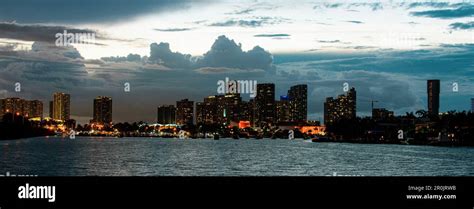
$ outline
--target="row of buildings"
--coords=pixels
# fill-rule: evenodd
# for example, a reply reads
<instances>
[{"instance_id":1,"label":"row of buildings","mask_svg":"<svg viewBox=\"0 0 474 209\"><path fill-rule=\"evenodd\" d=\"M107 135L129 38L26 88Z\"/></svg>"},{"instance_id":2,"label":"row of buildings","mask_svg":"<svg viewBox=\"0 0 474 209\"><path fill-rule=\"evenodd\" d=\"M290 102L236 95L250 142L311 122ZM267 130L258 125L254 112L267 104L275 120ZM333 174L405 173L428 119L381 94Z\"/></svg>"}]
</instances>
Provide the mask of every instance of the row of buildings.
<instances>
[{"instance_id":1,"label":"row of buildings","mask_svg":"<svg viewBox=\"0 0 474 209\"><path fill-rule=\"evenodd\" d=\"M216 95L205 97L202 102L196 102L185 99L176 102L176 106L172 105L162 105L157 108L157 123L162 124L176 124L180 125L191 124L224 124L229 125L243 122L254 126L271 125L286 123L297 123L302 124L307 122L307 85L303 84L291 86L286 95L279 96L279 100L275 100L275 84L269 83L257 84L256 97L247 101L242 100L241 94L231 93L223 95ZM324 124L330 124L340 119L356 119L356 90L352 87L344 94L340 95L335 98L331 97L326 98L324 105ZM0 117L7 113L11 113L31 118L43 118L43 103L38 100L27 100L19 98L0 99ZM54 120L67 121L71 119L70 94L57 92L49 103L49 117ZM93 117L90 123L107 124L112 124L112 97L98 96L93 100ZM427 80L428 114L433 115L439 115L440 97L440 80ZM377 120L394 116L394 112L385 109L372 107L372 118ZM471 111L474 111L474 98L471 98Z\"/></svg>"},{"instance_id":2,"label":"row of buildings","mask_svg":"<svg viewBox=\"0 0 474 209\"><path fill-rule=\"evenodd\" d=\"M325 124L330 124L335 122L340 119L352 119L356 118L356 102L357 98L355 89L353 87L345 94L340 95L336 98L330 97L326 98L324 105L324 120ZM439 116L440 98L440 80L427 80L427 92L428 114L434 116ZM375 120L380 120L395 116L394 115L394 112L388 110L384 108L373 108L373 103L378 101L372 101L372 117ZM471 111L474 112L474 97L471 100Z\"/></svg>"},{"instance_id":3,"label":"row of buildings","mask_svg":"<svg viewBox=\"0 0 474 209\"><path fill-rule=\"evenodd\" d=\"M265 83L261 84L257 84L257 92L256 97L247 101L242 100L241 94L235 93L230 93L223 95L216 95L205 97L202 102L196 102L185 99L176 102L176 106L172 105L163 105L158 107L157 122L161 124L176 124L180 125L189 124L223 124L227 125L243 123L259 126L287 122L306 122L307 118L307 85L304 84L292 86L288 91L287 95L280 96L280 100L275 100L275 84L271 83Z\"/></svg>"},{"instance_id":4,"label":"row of buildings","mask_svg":"<svg viewBox=\"0 0 474 209\"><path fill-rule=\"evenodd\" d=\"M43 115L43 104L41 101L37 100L27 100L19 98L6 98L4 99L0 99L0 119L5 113L10 113L18 115L22 115L26 117L34 118L37 117L42 117Z\"/></svg>"},{"instance_id":5,"label":"row of buildings","mask_svg":"<svg viewBox=\"0 0 474 209\"><path fill-rule=\"evenodd\" d=\"M26 100L21 98L14 97L8 98L0 99L0 117L8 113L11 113L15 115L22 116L30 118L43 118L43 102L38 100ZM49 115L52 119L65 121L70 119L70 95L63 93L53 93L53 100L49 102Z\"/></svg>"},{"instance_id":6,"label":"row of buildings","mask_svg":"<svg viewBox=\"0 0 474 209\"><path fill-rule=\"evenodd\" d=\"M0 100L0 117L3 117L4 114L10 113L30 118L43 118L43 102L36 100L27 100L20 98L5 98ZM71 98L70 94L59 92L53 94L53 99L49 103L49 117L54 120L61 121L67 121L71 119ZM108 97L101 96L94 98L94 103L93 118L91 122L108 124L112 124L112 98Z\"/></svg>"}]
</instances>

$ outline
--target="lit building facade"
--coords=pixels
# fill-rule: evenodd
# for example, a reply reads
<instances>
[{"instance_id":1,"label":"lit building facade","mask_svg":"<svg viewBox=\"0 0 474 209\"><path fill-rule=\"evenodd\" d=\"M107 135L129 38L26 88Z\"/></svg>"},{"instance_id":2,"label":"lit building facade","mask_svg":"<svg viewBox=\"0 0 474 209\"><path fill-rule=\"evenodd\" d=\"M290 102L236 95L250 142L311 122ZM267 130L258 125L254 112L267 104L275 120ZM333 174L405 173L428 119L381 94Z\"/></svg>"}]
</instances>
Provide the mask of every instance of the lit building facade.
<instances>
[{"instance_id":1,"label":"lit building facade","mask_svg":"<svg viewBox=\"0 0 474 209\"><path fill-rule=\"evenodd\" d=\"M176 122L178 125L193 124L194 116L194 101L191 101L187 99L182 99L184 100L178 101L176 103Z\"/></svg>"},{"instance_id":2,"label":"lit building facade","mask_svg":"<svg viewBox=\"0 0 474 209\"><path fill-rule=\"evenodd\" d=\"M37 100L30 100L32 101L22 99L20 98L6 98L0 100L0 105L1 109L0 113L0 117L4 117L2 116L7 113L12 113L17 115L21 115L25 117L32 118L38 117L42 118L43 116L43 104L41 101Z\"/></svg>"},{"instance_id":3,"label":"lit building facade","mask_svg":"<svg viewBox=\"0 0 474 209\"><path fill-rule=\"evenodd\" d=\"M300 85L292 86L288 92L289 101L290 105L290 121L295 122L305 122L307 119L307 85L303 84Z\"/></svg>"},{"instance_id":4,"label":"lit building facade","mask_svg":"<svg viewBox=\"0 0 474 209\"><path fill-rule=\"evenodd\" d=\"M257 84L257 94L255 99L256 105L256 125L259 126L266 123L272 124L275 123L276 119L275 95L275 84L271 83L264 83L260 84Z\"/></svg>"},{"instance_id":5,"label":"lit building facade","mask_svg":"<svg viewBox=\"0 0 474 209\"><path fill-rule=\"evenodd\" d=\"M31 101L27 101L28 105L28 116L31 118L42 118L43 116L43 102L42 102L38 100L33 100Z\"/></svg>"},{"instance_id":6,"label":"lit building facade","mask_svg":"<svg viewBox=\"0 0 474 209\"><path fill-rule=\"evenodd\" d=\"M25 100L18 98L6 98L1 100L2 105L2 118L4 114L11 113L17 115L24 115L24 112Z\"/></svg>"},{"instance_id":7,"label":"lit building facade","mask_svg":"<svg viewBox=\"0 0 474 209\"><path fill-rule=\"evenodd\" d=\"M356 118L356 93L355 88L351 88L346 94L340 95L336 98L330 97L326 98L326 102L324 104L324 124L328 124L336 122L341 119L352 119Z\"/></svg>"},{"instance_id":8,"label":"lit building facade","mask_svg":"<svg viewBox=\"0 0 474 209\"><path fill-rule=\"evenodd\" d=\"M289 122L290 120L291 109L290 108L290 101L288 97L289 96L280 96L280 100L276 102L276 115L277 121L278 123L285 122Z\"/></svg>"},{"instance_id":9,"label":"lit building facade","mask_svg":"<svg viewBox=\"0 0 474 209\"><path fill-rule=\"evenodd\" d=\"M52 118L56 120L60 120L65 121L70 119L70 95L65 93L61 93L59 92L53 94L52 111Z\"/></svg>"},{"instance_id":10,"label":"lit building facade","mask_svg":"<svg viewBox=\"0 0 474 209\"><path fill-rule=\"evenodd\" d=\"M112 98L110 97L103 96L99 96L94 99L93 110L93 121L94 123L107 124L111 124L112 122Z\"/></svg>"}]
</instances>

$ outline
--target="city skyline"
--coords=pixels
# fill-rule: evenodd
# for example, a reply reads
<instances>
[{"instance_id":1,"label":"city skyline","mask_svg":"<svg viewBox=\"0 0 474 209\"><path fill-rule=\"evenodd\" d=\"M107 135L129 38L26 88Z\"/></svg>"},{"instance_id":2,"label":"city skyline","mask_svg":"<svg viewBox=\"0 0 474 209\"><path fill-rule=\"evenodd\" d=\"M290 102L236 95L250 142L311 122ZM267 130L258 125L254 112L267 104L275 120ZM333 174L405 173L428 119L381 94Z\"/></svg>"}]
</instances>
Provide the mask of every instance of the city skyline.
<instances>
[{"instance_id":1,"label":"city skyline","mask_svg":"<svg viewBox=\"0 0 474 209\"><path fill-rule=\"evenodd\" d=\"M154 1L131 5L138 10L116 13L106 8L118 6L105 0L94 12L101 12L87 18L75 15L87 10L83 5L69 7L62 2L20 4L16 1L3 4L0 10L0 98L13 97L42 100L46 109L52 92L66 92L73 95L71 117L87 122L93 113L89 100L99 95L114 97L116 121L156 121L156 108L140 108L173 103L183 98L196 101L215 92L217 80L228 78L235 80L251 80L260 83L276 83L275 96L286 95L289 88L296 83L308 84L308 105L308 120L322 120L325 98L344 93L342 89L345 82L359 90L357 110L360 115L370 116L372 112L371 101L380 101L377 105L391 110L396 114L415 111L426 107L428 103L426 96L426 80L441 79L439 112L472 109L465 98L473 98L474 84L472 67L474 54L474 39L471 16L462 11L471 11L474 4L468 1L452 1L441 4L430 1L400 2L372 1L301 1L297 6L279 1L185 1L169 2ZM75 43L68 46L56 46L56 36L65 32L76 34L81 33L96 34L90 44ZM50 9L62 7L65 15L51 15ZM44 8L29 14L22 12L34 8ZM123 91L125 83L129 85L130 92ZM16 91L16 84L21 84L21 90ZM452 91L455 83L459 91ZM177 15L186 10L186 16Z\"/></svg>"},{"instance_id":2,"label":"city skyline","mask_svg":"<svg viewBox=\"0 0 474 209\"><path fill-rule=\"evenodd\" d=\"M367 117L367 115L359 115L357 111L357 101L356 90L353 86L343 94L326 98L324 104L324 116L318 120L312 120L306 119L308 106L307 102L307 84L297 84L290 87L285 95L280 95L278 101L274 91L275 83L265 83L257 84L256 97L246 101L242 99L241 94L235 93L218 94L204 97L202 101L195 102L186 98L176 101L176 105L157 105L156 118L152 121L138 120L144 122L164 124L176 124L181 125L202 123L207 124L230 124L241 121L250 121L251 125L273 124L289 122L295 123L311 121L317 121L325 124L335 122L340 119L354 119L358 117ZM50 105L49 118L65 121L72 119L80 124L111 124L119 122L132 122L130 121L112 121L112 98L107 96L98 96L94 98L92 107L93 113L88 122L78 121L70 116L71 95L63 92L54 92L52 101L48 101ZM45 115L42 101L36 100L28 100L13 97L0 99L0 115L11 112L18 115L22 115L30 118L39 117L43 118ZM426 108L421 110L426 110L428 114L439 115L440 94L439 90L440 80L427 80L427 98L429 102ZM397 115L392 111L383 107L373 107L378 101L372 100L372 109L370 117L376 120L383 119ZM471 98L471 108L474 108L474 98Z\"/></svg>"}]
</instances>

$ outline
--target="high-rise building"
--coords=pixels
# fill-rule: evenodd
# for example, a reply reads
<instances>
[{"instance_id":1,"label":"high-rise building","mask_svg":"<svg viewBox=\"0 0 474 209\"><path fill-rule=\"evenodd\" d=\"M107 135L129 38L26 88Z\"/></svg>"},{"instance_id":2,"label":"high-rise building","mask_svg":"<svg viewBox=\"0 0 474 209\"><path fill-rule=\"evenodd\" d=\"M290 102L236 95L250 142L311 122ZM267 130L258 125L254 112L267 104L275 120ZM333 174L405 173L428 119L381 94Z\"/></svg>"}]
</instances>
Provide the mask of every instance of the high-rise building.
<instances>
[{"instance_id":1,"label":"high-rise building","mask_svg":"<svg viewBox=\"0 0 474 209\"><path fill-rule=\"evenodd\" d=\"M108 124L112 123L112 98L110 97L103 96L99 96L94 99L93 106L93 122L103 124Z\"/></svg>"},{"instance_id":2,"label":"high-rise building","mask_svg":"<svg viewBox=\"0 0 474 209\"><path fill-rule=\"evenodd\" d=\"M196 123L200 123L211 124L215 123L222 124L229 124L232 122L237 122L241 119L242 115L242 99L240 95L241 94L233 93L232 94L218 95L205 97L203 102L196 103Z\"/></svg>"},{"instance_id":3,"label":"high-rise building","mask_svg":"<svg viewBox=\"0 0 474 209\"><path fill-rule=\"evenodd\" d=\"M474 98L471 98L471 112L473 112L474 114Z\"/></svg>"},{"instance_id":4,"label":"high-rise building","mask_svg":"<svg viewBox=\"0 0 474 209\"><path fill-rule=\"evenodd\" d=\"M158 107L157 116L157 123L162 124L175 124L176 122L176 109L174 105L162 105Z\"/></svg>"},{"instance_id":5,"label":"high-rise building","mask_svg":"<svg viewBox=\"0 0 474 209\"><path fill-rule=\"evenodd\" d=\"M440 93L440 80L428 80L427 83L428 104L428 113L431 115L436 115L436 117L439 113L439 109L440 103L439 99Z\"/></svg>"},{"instance_id":6,"label":"high-rise building","mask_svg":"<svg viewBox=\"0 0 474 209\"><path fill-rule=\"evenodd\" d=\"M43 103L41 101L37 100L31 100L33 101L28 101L28 116L31 118L33 118L37 117L42 118L43 116Z\"/></svg>"},{"instance_id":7,"label":"high-rise building","mask_svg":"<svg viewBox=\"0 0 474 209\"><path fill-rule=\"evenodd\" d=\"M54 104L53 106L53 101L49 101L49 117L52 118L53 118L53 108Z\"/></svg>"},{"instance_id":8,"label":"high-rise building","mask_svg":"<svg viewBox=\"0 0 474 209\"><path fill-rule=\"evenodd\" d=\"M189 101L188 99L184 99L180 101L177 101L176 104L176 122L178 125L193 124L194 116L194 101Z\"/></svg>"},{"instance_id":9,"label":"high-rise building","mask_svg":"<svg viewBox=\"0 0 474 209\"><path fill-rule=\"evenodd\" d=\"M303 84L300 85L292 86L288 92L289 101L290 103L290 121L297 122L305 122L307 119L307 85Z\"/></svg>"},{"instance_id":10,"label":"high-rise building","mask_svg":"<svg viewBox=\"0 0 474 209\"><path fill-rule=\"evenodd\" d=\"M280 96L280 100L276 102L276 114L277 122L288 122L292 119L290 118L291 116L290 101L288 97L289 96Z\"/></svg>"},{"instance_id":11,"label":"high-rise building","mask_svg":"<svg viewBox=\"0 0 474 209\"><path fill-rule=\"evenodd\" d=\"M240 119L240 107L242 99L241 98L240 94L227 94L225 95L220 95L218 98L217 112L218 116L218 122L222 124L229 124L232 122L238 122Z\"/></svg>"},{"instance_id":12,"label":"high-rise building","mask_svg":"<svg viewBox=\"0 0 474 209\"><path fill-rule=\"evenodd\" d=\"M352 119L356 118L356 93L355 88L351 88L345 95L340 95L335 99L331 97L326 98L326 102L324 104L324 120L325 124L328 124L336 122L341 119Z\"/></svg>"},{"instance_id":13,"label":"high-rise building","mask_svg":"<svg viewBox=\"0 0 474 209\"><path fill-rule=\"evenodd\" d=\"M200 123L209 124L217 123L218 121L217 107L218 101L219 96L207 96L209 97L205 97L203 102L197 102L196 105L196 123Z\"/></svg>"},{"instance_id":14,"label":"high-rise building","mask_svg":"<svg viewBox=\"0 0 474 209\"><path fill-rule=\"evenodd\" d=\"M242 101L240 105L240 120L243 121L250 121L251 124L255 123L254 122L254 111L255 113L254 106L254 102L252 99L249 101Z\"/></svg>"},{"instance_id":15,"label":"high-rise building","mask_svg":"<svg viewBox=\"0 0 474 209\"><path fill-rule=\"evenodd\" d=\"M275 100L275 85L272 83L263 83L261 84L257 84L257 94L255 99L256 105L256 123L259 127L260 126L265 123L268 123L273 124L276 120L276 116L275 111L276 113Z\"/></svg>"},{"instance_id":16,"label":"high-rise building","mask_svg":"<svg viewBox=\"0 0 474 209\"><path fill-rule=\"evenodd\" d=\"M7 113L12 113L17 115L21 115L25 117L31 118L36 117L42 117L43 111L43 105L41 101L37 100L31 100L33 101L26 100L19 98L7 98L0 100L0 106L1 106L0 117Z\"/></svg>"},{"instance_id":17,"label":"high-rise building","mask_svg":"<svg viewBox=\"0 0 474 209\"><path fill-rule=\"evenodd\" d=\"M25 100L18 98L6 98L1 100L2 106L2 110L1 112L2 118L4 114L11 113L17 115L24 115L24 105L26 104Z\"/></svg>"},{"instance_id":18,"label":"high-rise building","mask_svg":"<svg viewBox=\"0 0 474 209\"><path fill-rule=\"evenodd\" d=\"M205 118L205 112L206 110L204 102L196 102L196 124L206 123Z\"/></svg>"},{"instance_id":19,"label":"high-rise building","mask_svg":"<svg viewBox=\"0 0 474 209\"><path fill-rule=\"evenodd\" d=\"M70 119L70 95L65 93L58 92L53 94L53 111L52 118L56 120L60 120L65 121Z\"/></svg>"}]
</instances>

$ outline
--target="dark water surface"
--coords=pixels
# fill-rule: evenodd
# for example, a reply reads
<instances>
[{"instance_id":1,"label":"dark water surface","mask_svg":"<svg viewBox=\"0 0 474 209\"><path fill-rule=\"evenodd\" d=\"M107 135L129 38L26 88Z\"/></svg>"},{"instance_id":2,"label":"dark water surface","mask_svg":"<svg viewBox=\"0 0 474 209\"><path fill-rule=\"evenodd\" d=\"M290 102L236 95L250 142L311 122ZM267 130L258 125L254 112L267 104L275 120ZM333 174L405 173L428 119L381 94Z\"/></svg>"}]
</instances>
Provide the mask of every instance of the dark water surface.
<instances>
[{"instance_id":1,"label":"dark water surface","mask_svg":"<svg viewBox=\"0 0 474 209\"><path fill-rule=\"evenodd\" d=\"M474 176L474 147L447 147L369 144L333 143L315 143L303 140L286 140L222 139L217 141L210 139L185 139L141 138L95 138L79 137L75 139L49 138L40 137L13 141L0 141L0 174L22 174L46 176L121 176L178 175L192 176L197 175L215 176L228 175L234 176L263 175L269 176L292 175L314 176L339 175L386 176Z\"/></svg>"}]
</instances>

